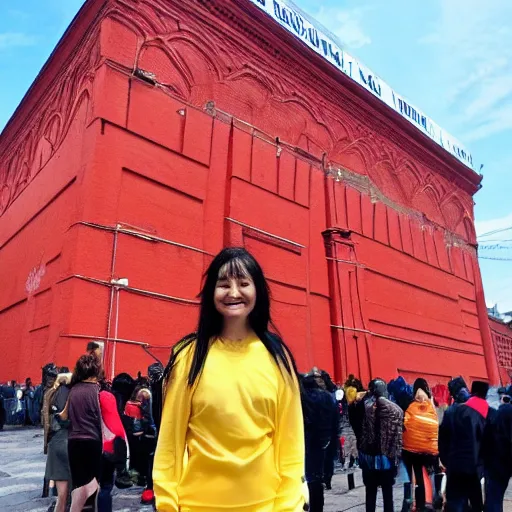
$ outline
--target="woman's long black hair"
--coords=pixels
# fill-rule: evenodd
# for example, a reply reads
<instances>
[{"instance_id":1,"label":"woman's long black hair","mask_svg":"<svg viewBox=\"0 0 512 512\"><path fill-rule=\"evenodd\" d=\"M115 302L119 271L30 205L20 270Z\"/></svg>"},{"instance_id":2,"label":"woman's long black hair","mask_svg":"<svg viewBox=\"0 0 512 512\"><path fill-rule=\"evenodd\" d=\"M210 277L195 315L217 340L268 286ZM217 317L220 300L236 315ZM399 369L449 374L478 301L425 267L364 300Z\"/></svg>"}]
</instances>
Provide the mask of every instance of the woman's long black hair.
<instances>
[{"instance_id":1,"label":"woman's long black hair","mask_svg":"<svg viewBox=\"0 0 512 512\"><path fill-rule=\"evenodd\" d=\"M261 267L253 256L243 248L225 248L214 258L205 274L203 287L199 295L201 302L197 332L188 335L176 344L164 373L164 378L168 378L179 353L194 343L194 353L188 377L188 386L193 386L204 366L212 337L220 336L223 326L223 317L217 310L214 303L214 294L220 271L226 277L239 279L250 276L254 283L256 291L256 301L255 306L248 318L250 326L267 349L280 368L284 367L290 375L296 375L297 371L294 359L290 351L282 340L272 322L270 312L270 294L268 285Z\"/></svg>"}]
</instances>

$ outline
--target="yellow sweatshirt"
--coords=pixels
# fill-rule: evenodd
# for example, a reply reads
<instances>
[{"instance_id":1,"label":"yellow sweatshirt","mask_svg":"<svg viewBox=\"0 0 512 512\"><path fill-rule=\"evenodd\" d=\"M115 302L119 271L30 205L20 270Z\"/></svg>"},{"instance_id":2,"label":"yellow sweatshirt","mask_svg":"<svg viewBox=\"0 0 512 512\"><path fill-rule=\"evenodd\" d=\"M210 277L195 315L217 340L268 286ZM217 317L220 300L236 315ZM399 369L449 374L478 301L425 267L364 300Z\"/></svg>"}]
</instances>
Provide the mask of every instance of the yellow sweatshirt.
<instances>
[{"instance_id":1,"label":"yellow sweatshirt","mask_svg":"<svg viewBox=\"0 0 512 512\"><path fill-rule=\"evenodd\" d=\"M298 385L285 370L281 371L265 347L254 335L241 342L214 340L210 348L203 371L193 388L188 387L187 380L194 349L193 344L182 352L178 358L167 389L153 471L157 512L212 512L221 510L244 512L298 512L303 510L304 439L302 413Z\"/></svg>"}]
</instances>

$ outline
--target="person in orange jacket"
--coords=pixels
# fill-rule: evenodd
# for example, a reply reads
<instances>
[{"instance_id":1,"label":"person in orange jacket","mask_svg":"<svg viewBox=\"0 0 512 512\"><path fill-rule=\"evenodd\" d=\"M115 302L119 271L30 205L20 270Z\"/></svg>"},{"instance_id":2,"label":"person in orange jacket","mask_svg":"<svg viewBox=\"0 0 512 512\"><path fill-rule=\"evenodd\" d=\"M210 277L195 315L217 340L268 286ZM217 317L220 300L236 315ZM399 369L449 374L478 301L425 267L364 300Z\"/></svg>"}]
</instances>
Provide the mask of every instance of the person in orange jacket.
<instances>
[{"instance_id":1,"label":"person in orange jacket","mask_svg":"<svg viewBox=\"0 0 512 512\"><path fill-rule=\"evenodd\" d=\"M431 391L426 380L422 378L417 378L413 386L413 400L406 410L404 416L404 426L402 460L407 470L410 481L415 481L415 494L416 510L421 511L425 509L426 503L426 495L424 479L424 468L429 476L440 472L439 465L438 435L439 425L437 414L433 401ZM406 484L404 491L404 509L408 509L412 501L412 486Z\"/></svg>"}]
</instances>

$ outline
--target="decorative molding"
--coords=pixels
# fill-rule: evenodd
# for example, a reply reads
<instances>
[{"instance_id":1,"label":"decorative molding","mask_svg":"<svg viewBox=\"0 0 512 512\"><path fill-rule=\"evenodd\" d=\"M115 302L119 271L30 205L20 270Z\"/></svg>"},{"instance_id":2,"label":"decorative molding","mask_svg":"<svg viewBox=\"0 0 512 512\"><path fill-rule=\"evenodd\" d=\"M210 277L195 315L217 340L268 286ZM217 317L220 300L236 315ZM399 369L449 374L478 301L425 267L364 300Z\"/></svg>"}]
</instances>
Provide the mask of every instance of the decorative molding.
<instances>
[{"instance_id":1,"label":"decorative molding","mask_svg":"<svg viewBox=\"0 0 512 512\"><path fill-rule=\"evenodd\" d=\"M156 75L157 87L185 101L202 107L209 102L260 130L312 154L316 158L325 158L331 165L367 176L388 200L406 210L421 210L429 220L442 225L462 238L466 238L467 230L463 218L473 219L473 202L468 186L451 168L429 155L428 150L420 147L423 142L410 144L410 137L399 127L390 126L377 112L369 119L373 106L357 104L363 102L338 84L327 82L321 73L315 76L293 52L283 53L277 37L256 30L249 25L250 18L230 2L184 0L178 4L160 0L138 0L135 8L131 0L116 0L112 16L139 34L140 40L136 65ZM130 9L130 17L118 15ZM241 31L249 42L239 40Z\"/></svg>"},{"instance_id":2,"label":"decorative molding","mask_svg":"<svg viewBox=\"0 0 512 512\"><path fill-rule=\"evenodd\" d=\"M40 102L32 112L25 114L30 118L13 138L14 142L4 147L0 143L0 217L12 203L55 154L64 140L77 113L84 101L89 102L92 96L92 86L96 68L100 62L98 26L88 34L83 43L64 65L59 74L54 77Z\"/></svg>"},{"instance_id":3,"label":"decorative molding","mask_svg":"<svg viewBox=\"0 0 512 512\"><path fill-rule=\"evenodd\" d=\"M183 0L179 3L166 0L108 0L89 31L87 37L54 81L37 112L17 139L4 153L0 171L0 216L55 152L64 138L79 104L85 97L89 98L95 70L100 60L98 47L101 22L107 18L123 25L138 36L137 53L132 71L138 67L156 75L156 87L193 105L203 107L209 102L260 130L323 161L331 162L333 168L347 169L368 178L387 200L409 211L420 209L426 217L473 243L463 219L473 219L472 195L477 189L476 173L466 175L456 166L433 155L422 139L415 140L404 128L382 114L370 99L366 100L342 85L318 64L308 65L303 51L292 44L275 26L262 25L250 3L221 0Z\"/></svg>"}]
</instances>

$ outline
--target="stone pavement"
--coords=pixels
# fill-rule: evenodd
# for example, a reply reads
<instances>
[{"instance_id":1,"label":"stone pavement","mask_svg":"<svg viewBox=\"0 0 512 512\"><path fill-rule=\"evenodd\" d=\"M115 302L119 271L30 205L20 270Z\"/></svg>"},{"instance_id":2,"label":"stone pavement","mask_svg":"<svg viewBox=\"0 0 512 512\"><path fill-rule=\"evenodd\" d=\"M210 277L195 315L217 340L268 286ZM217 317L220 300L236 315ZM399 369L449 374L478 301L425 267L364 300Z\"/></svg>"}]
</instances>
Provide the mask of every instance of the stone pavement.
<instances>
[{"instance_id":1,"label":"stone pavement","mask_svg":"<svg viewBox=\"0 0 512 512\"><path fill-rule=\"evenodd\" d=\"M42 429L38 428L7 428L0 432L0 512L46 512L52 501L52 498L41 499L41 494L45 465L45 457L42 452ZM364 512L364 488L362 484L360 472L355 472L356 489L348 492L347 474L337 473L333 479L333 491L326 491L325 502L325 512ZM114 511L119 512L151 512L153 507L141 506L139 501L142 488L132 488L127 490L114 490ZM400 510L402 497L401 486L397 486L395 494L395 510ZM505 512L512 512L512 488L508 493L504 508ZM382 501L379 497L378 511L382 511Z\"/></svg>"}]
</instances>

